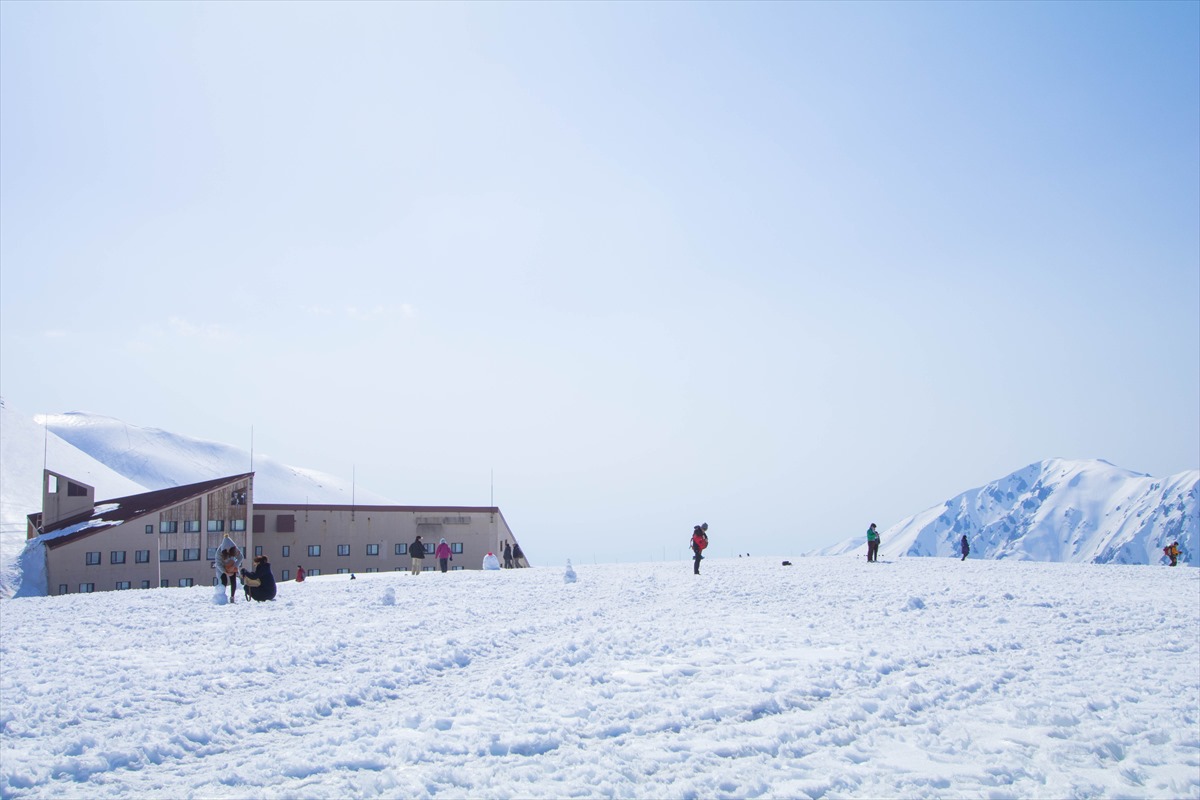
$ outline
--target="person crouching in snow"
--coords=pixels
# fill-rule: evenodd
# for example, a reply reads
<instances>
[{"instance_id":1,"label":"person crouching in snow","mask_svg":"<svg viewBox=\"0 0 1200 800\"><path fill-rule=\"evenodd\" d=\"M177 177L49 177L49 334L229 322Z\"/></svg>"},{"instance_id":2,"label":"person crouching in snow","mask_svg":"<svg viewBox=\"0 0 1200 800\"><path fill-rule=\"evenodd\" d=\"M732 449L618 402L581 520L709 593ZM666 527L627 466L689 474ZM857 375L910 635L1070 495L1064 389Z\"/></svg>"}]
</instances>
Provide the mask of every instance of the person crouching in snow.
<instances>
[{"instance_id":1,"label":"person crouching in snow","mask_svg":"<svg viewBox=\"0 0 1200 800\"><path fill-rule=\"evenodd\" d=\"M230 546L219 551L217 565L222 585L230 587L230 603L235 602L238 570L241 562L240 554L236 546Z\"/></svg>"},{"instance_id":2,"label":"person crouching in snow","mask_svg":"<svg viewBox=\"0 0 1200 800\"><path fill-rule=\"evenodd\" d=\"M451 549L444 538L441 538L435 550L435 556L438 560L441 573L446 573L448 569L448 564L452 557Z\"/></svg>"},{"instance_id":3,"label":"person crouching in snow","mask_svg":"<svg viewBox=\"0 0 1200 800\"><path fill-rule=\"evenodd\" d=\"M276 595L276 584L267 556L255 556L254 561L254 571L241 570L243 583L249 596L257 601L264 601L273 600Z\"/></svg>"}]
</instances>

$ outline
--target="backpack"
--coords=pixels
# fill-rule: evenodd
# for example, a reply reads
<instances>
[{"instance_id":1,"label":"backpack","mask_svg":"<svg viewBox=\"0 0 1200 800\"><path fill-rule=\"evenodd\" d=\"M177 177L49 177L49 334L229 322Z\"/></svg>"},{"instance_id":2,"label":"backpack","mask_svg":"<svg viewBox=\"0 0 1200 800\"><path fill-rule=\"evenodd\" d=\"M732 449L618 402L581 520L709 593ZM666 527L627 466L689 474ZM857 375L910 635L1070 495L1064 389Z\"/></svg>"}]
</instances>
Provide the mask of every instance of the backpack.
<instances>
[{"instance_id":1,"label":"backpack","mask_svg":"<svg viewBox=\"0 0 1200 800\"><path fill-rule=\"evenodd\" d=\"M692 538L693 545L696 549L702 551L708 546L708 539L706 535L702 534L694 534Z\"/></svg>"}]
</instances>

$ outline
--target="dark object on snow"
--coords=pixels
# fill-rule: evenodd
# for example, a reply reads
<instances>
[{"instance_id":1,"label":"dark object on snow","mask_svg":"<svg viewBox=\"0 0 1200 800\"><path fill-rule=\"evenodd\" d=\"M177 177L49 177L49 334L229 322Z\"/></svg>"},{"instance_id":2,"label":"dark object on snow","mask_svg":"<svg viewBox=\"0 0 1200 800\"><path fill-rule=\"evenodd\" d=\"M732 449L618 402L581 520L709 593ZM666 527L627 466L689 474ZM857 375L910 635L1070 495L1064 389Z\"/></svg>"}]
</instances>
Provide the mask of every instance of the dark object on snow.
<instances>
[{"instance_id":1,"label":"dark object on snow","mask_svg":"<svg viewBox=\"0 0 1200 800\"><path fill-rule=\"evenodd\" d=\"M255 556L254 561L255 570L251 571L242 570L243 579L252 598L256 601L266 601L276 599L276 583L267 556Z\"/></svg>"},{"instance_id":2,"label":"dark object on snow","mask_svg":"<svg viewBox=\"0 0 1200 800\"><path fill-rule=\"evenodd\" d=\"M970 550L968 539L966 535L964 534L961 539L960 546L962 556L961 560L965 560L969 554Z\"/></svg>"},{"instance_id":3,"label":"dark object on snow","mask_svg":"<svg viewBox=\"0 0 1200 800\"><path fill-rule=\"evenodd\" d=\"M701 552L708 546L707 523L701 525L695 526L691 540L690 545L694 555L694 574L699 575L700 562L704 557Z\"/></svg>"},{"instance_id":4,"label":"dark object on snow","mask_svg":"<svg viewBox=\"0 0 1200 800\"><path fill-rule=\"evenodd\" d=\"M782 562L782 566L791 566L792 562L785 560Z\"/></svg>"}]
</instances>

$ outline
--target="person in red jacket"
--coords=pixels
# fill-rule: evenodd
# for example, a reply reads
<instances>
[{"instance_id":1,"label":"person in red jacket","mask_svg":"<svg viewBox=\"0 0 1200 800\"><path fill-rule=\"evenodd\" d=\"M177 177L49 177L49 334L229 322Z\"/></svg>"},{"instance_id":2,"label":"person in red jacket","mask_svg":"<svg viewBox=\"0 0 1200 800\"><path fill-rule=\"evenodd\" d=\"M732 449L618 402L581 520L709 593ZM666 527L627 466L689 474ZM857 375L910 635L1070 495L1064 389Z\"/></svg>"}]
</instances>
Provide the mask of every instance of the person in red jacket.
<instances>
[{"instance_id":1,"label":"person in red jacket","mask_svg":"<svg viewBox=\"0 0 1200 800\"><path fill-rule=\"evenodd\" d=\"M452 558L452 552L450 547L444 538L441 538L435 550L435 556L438 560L439 566L442 573L448 572L448 563Z\"/></svg>"},{"instance_id":2,"label":"person in red jacket","mask_svg":"<svg viewBox=\"0 0 1200 800\"><path fill-rule=\"evenodd\" d=\"M694 527L694 531L691 540L691 548L694 554L694 574L699 575L700 562L704 557L701 552L708 546L707 523L703 523Z\"/></svg>"},{"instance_id":3,"label":"person in red jacket","mask_svg":"<svg viewBox=\"0 0 1200 800\"><path fill-rule=\"evenodd\" d=\"M302 566L297 566L296 576L295 578L296 582L303 582L305 579L305 572Z\"/></svg>"}]
</instances>

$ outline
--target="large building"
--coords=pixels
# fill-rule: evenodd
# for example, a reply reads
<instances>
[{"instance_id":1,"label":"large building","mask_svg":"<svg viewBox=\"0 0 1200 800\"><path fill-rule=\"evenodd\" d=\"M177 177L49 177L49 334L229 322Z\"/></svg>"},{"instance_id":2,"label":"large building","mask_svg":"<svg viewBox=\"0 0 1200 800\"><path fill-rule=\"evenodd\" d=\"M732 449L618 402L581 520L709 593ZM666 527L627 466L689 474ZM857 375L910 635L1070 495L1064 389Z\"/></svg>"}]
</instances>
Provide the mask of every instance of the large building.
<instances>
[{"instance_id":1,"label":"large building","mask_svg":"<svg viewBox=\"0 0 1200 800\"><path fill-rule=\"evenodd\" d=\"M505 542L515 544L515 539L498 507L314 505L254 504L253 472L96 503L93 487L60 474L44 470L42 513L29 516L28 538L42 545L46 595L139 588L209 585L217 581L213 565L220 542L228 535L247 556L267 555L277 580L291 580L300 565L310 575L410 570L409 544L419 535L430 550L423 563L426 572L438 568L431 549L445 538L453 553L450 569L479 569L487 552L501 553Z\"/></svg>"}]
</instances>

